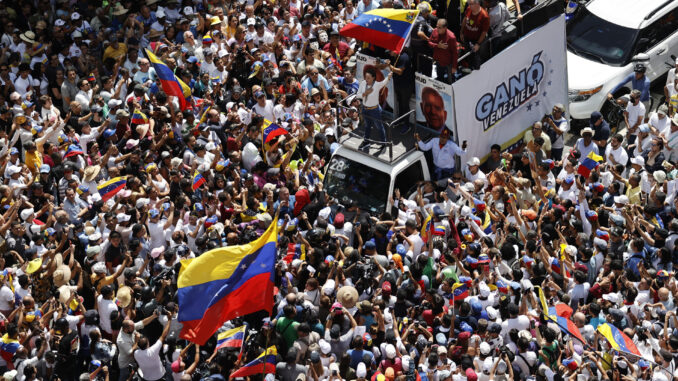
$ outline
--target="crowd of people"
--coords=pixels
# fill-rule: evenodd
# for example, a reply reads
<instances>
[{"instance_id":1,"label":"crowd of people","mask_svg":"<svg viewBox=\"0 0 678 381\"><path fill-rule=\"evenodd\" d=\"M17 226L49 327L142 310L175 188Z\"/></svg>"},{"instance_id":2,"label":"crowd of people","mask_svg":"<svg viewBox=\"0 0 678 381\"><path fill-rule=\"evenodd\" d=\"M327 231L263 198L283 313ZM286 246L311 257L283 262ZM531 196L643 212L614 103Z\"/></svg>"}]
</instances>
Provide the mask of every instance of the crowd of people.
<instances>
[{"instance_id":1,"label":"crowd of people","mask_svg":"<svg viewBox=\"0 0 678 381\"><path fill-rule=\"evenodd\" d=\"M376 101L355 77L355 53L371 54L392 70L401 114L407 113L414 86L414 65L421 55L431 56L440 80L454 81L460 45L472 52L471 68L481 62L480 45L511 17L519 18L535 1L518 1L513 16L502 0L409 3L405 0L307 0L156 0L128 1L0 1L0 174L0 374L5 381L60 380L223 380L271 347L276 347L275 371L248 377L265 381L632 380L672 380L678 363L678 331L676 274L678 125L671 80L667 83L670 105L646 113L642 91L635 89L625 101L626 136L597 112L571 151L564 152L569 127L565 106L559 105L525 134L524 145L513 155L494 145L485 164L473 157L456 169L454 155L463 155L466 145L455 146L446 127L433 141L417 143L420 149L432 150L435 179L450 179L445 187L427 181L409 198L398 190L392 196L393 209L374 216L361 209L356 200L326 195L321 178L340 135L356 128ZM183 340L176 286L181 262L219 247L241 245L255 240L272 224L280 224L273 309L228 320L203 346ZM419 9L409 47L399 55L340 36L339 29L361 14L380 7ZM146 52L151 51L189 89L188 100L170 94ZM240 347L215 349L219 333L245 325L247 334ZM275 137L265 142L261 131L271 122L279 125ZM580 171L591 152L601 156L601 163ZM597 330L613 325L619 333L612 341Z\"/></svg>"}]
</instances>

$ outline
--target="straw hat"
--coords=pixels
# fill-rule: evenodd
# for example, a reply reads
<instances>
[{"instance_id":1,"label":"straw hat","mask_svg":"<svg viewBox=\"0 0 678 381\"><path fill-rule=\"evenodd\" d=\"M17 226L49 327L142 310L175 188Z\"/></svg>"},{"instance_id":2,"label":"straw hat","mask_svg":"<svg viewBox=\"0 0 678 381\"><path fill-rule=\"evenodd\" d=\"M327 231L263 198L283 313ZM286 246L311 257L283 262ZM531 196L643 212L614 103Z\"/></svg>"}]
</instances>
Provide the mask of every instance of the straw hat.
<instances>
[{"instance_id":1,"label":"straw hat","mask_svg":"<svg viewBox=\"0 0 678 381\"><path fill-rule=\"evenodd\" d=\"M53 275L53 281L55 286L59 287L65 285L67 285L71 278L71 271L69 266L63 263L63 260L61 254L55 254L55 260L57 267Z\"/></svg>"},{"instance_id":2,"label":"straw hat","mask_svg":"<svg viewBox=\"0 0 678 381\"><path fill-rule=\"evenodd\" d=\"M98 174L99 174L101 168L98 164L93 166L88 166L84 171L84 181L89 182L93 181Z\"/></svg>"},{"instance_id":3,"label":"straw hat","mask_svg":"<svg viewBox=\"0 0 678 381\"><path fill-rule=\"evenodd\" d=\"M125 308L129 306L131 304L132 298L132 291L130 287L126 286L123 286L119 288L119 289L116 297L119 302L121 307Z\"/></svg>"},{"instance_id":4,"label":"straw hat","mask_svg":"<svg viewBox=\"0 0 678 381\"><path fill-rule=\"evenodd\" d=\"M347 308L351 308L355 307L359 297L359 295L355 287L349 286L343 286L338 290L337 295L337 299L343 306Z\"/></svg>"},{"instance_id":5,"label":"straw hat","mask_svg":"<svg viewBox=\"0 0 678 381\"><path fill-rule=\"evenodd\" d=\"M152 38L161 37L163 33L161 31L154 29L153 29L148 33L148 37L149 39Z\"/></svg>"},{"instance_id":6,"label":"straw hat","mask_svg":"<svg viewBox=\"0 0 678 381\"><path fill-rule=\"evenodd\" d=\"M35 42L35 36L34 32L30 31L27 31L19 36L22 41L32 44L36 43Z\"/></svg>"},{"instance_id":7,"label":"straw hat","mask_svg":"<svg viewBox=\"0 0 678 381\"><path fill-rule=\"evenodd\" d=\"M127 13L128 11L127 9L123 7L120 3L116 3L114 7L113 8L112 14L115 16L123 15Z\"/></svg>"},{"instance_id":8,"label":"straw hat","mask_svg":"<svg viewBox=\"0 0 678 381\"><path fill-rule=\"evenodd\" d=\"M42 258L40 257L30 261L27 266L25 271L27 274L31 274L36 272L42 265Z\"/></svg>"},{"instance_id":9,"label":"straw hat","mask_svg":"<svg viewBox=\"0 0 678 381\"><path fill-rule=\"evenodd\" d=\"M136 127L136 131L140 136L140 138L144 138L145 137L147 133L149 128L149 124L142 124L144 125L139 125Z\"/></svg>"},{"instance_id":10,"label":"straw hat","mask_svg":"<svg viewBox=\"0 0 678 381\"><path fill-rule=\"evenodd\" d=\"M58 288L59 294L59 301L64 304L66 304L70 298L73 291L74 291L75 287L67 285L63 285Z\"/></svg>"}]
</instances>

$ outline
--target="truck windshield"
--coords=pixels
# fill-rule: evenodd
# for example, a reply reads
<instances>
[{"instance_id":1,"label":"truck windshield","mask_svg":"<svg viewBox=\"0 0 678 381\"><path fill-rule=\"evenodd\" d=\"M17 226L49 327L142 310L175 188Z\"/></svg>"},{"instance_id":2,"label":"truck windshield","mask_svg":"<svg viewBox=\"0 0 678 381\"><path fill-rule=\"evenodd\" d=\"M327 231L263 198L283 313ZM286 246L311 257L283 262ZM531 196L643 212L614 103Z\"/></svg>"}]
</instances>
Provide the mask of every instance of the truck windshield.
<instances>
[{"instance_id":1,"label":"truck windshield","mask_svg":"<svg viewBox=\"0 0 678 381\"><path fill-rule=\"evenodd\" d=\"M585 8L583 8L577 14L575 18L568 23L567 28L567 40L568 50L573 53L585 58L610 65L619 66L626 64L632 52L638 32L636 29L627 28L607 21L595 15Z\"/></svg>"},{"instance_id":2,"label":"truck windshield","mask_svg":"<svg viewBox=\"0 0 678 381\"><path fill-rule=\"evenodd\" d=\"M389 190L390 178L389 174L378 171L365 165L340 156L334 156L329 163L327 172L324 181L324 187L328 194L339 200L346 196L356 201L361 209L367 211L372 214L379 214L384 212Z\"/></svg>"}]
</instances>

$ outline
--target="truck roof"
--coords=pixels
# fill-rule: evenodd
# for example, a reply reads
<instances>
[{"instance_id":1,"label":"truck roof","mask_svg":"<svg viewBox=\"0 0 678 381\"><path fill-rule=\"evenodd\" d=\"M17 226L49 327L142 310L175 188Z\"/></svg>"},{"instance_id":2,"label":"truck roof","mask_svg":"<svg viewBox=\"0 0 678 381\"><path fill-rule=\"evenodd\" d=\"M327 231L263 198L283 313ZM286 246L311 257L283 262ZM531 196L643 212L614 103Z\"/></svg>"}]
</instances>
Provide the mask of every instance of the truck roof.
<instances>
[{"instance_id":1,"label":"truck roof","mask_svg":"<svg viewBox=\"0 0 678 381\"><path fill-rule=\"evenodd\" d=\"M392 153L388 146L379 156L375 155L378 149L377 145L374 143L368 151L360 151L358 148L363 141L362 134L363 127L362 125L353 132L339 138L338 143L340 143L342 148L356 152L362 155L367 155L372 157L376 160L386 164L392 164L404 157L409 153L415 150L415 140L413 135L415 130L409 132L405 134L401 134L397 125L396 131L392 131L391 140ZM425 141L433 137L431 133L418 129L421 139Z\"/></svg>"}]
</instances>

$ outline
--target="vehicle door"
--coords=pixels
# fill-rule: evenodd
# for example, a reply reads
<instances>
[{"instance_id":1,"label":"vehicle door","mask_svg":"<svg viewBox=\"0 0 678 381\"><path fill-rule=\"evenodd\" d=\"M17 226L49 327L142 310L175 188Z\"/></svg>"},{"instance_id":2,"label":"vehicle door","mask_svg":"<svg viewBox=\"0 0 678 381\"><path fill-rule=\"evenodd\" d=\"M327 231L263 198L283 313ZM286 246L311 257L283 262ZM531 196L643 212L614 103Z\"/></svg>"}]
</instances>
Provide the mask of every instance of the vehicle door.
<instances>
[{"instance_id":1,"label":"vehicle door","mask_svg":"<svg viewBox=\"0 0 678 381\"><path fill-rule=\"evenodd\" d=\"M672 10L657 20L643 28L640 33L635 54L644 53L649 55L650 59L646 74L653 81L665 73L671 68L665 63L674 61L669 57L673 54L678 54L678 7L674 7Z\"/></svg>"}]
</instances>

